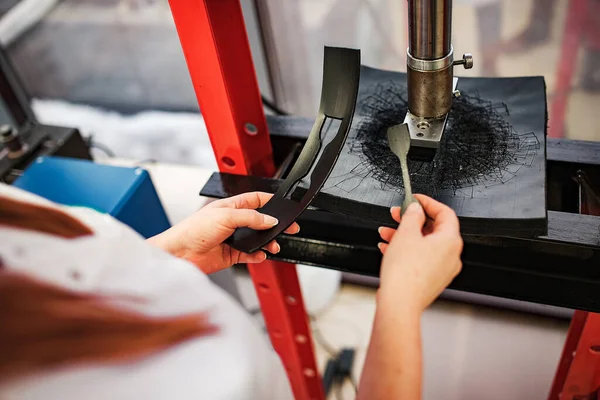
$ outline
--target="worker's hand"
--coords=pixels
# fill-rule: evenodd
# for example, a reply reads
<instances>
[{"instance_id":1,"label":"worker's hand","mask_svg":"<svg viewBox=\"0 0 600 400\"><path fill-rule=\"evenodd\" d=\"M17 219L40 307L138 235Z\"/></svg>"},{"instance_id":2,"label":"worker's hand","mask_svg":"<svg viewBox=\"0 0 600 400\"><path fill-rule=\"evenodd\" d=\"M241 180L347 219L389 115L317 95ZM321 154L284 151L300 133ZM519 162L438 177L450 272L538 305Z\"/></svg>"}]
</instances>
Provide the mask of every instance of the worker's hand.
<instances>
[{"instance_id":1,"label":"worker's hand","mask_svg":"<svg viewBox=\"0 0 600 400\"><path fill-rule=\"evenodd\" d=\"M163 233L149 240L154 244L168 251L172 254L185 259L193 263L206 273L216 272L238 263L258 263L266 260L266 252L260 251L250 254L240 252L223 243L237 228L246 227L257 230L265 230L274 227L278 222L274 217L259 213L256 209L262 207L273 195L266 193L254 192L216 201L207 205L185 220ZM273 241L263 248L273 254L280 252L279 244ZM290 234L295 234L301 228L295 223L284 232Z\"/></svg>"},{"instance_id":2,"label":"worker's hand","mask_svg":"<svg viewBox=\"0 0 600 400\"><path fill-rule=\"evenodd\" d=\"M421 204L412 203L400 220L400 208L396 207L392 208L392 217L400 224L397 230L389 228L379 228L380 237L387 243L382 243L378 246L384 255L381 267L381 279L379 296L381 300L415 307L420 313L435 300L461 270L462 266L460 256L464 245L460 234L458 218L452 209L424 195L416 195ZM430 219L425 225L427 215Z\"/></svg>"}]
</instances>

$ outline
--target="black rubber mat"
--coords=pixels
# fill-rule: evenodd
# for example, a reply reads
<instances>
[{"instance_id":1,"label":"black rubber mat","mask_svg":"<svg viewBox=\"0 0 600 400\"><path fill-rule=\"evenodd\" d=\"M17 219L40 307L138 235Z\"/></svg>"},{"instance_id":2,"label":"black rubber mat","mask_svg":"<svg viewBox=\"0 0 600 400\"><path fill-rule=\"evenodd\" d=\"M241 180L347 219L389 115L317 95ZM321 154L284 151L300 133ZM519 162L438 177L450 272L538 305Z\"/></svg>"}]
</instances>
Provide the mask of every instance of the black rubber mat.
<instances>
[{"instance_id":1,"label":"black rubber mat","mask_svg":"<svg viewBox=\"0 0 600 400\"><path fill-rule=\"evenodd\" d=\"M544 79L540 77L519 77L515 78L461 78L457 84L462 96L455 100L440 150L432 163L411 162L409 166L414 192L427 194L452 207L460 218L464 232L491 235L534 236L547 234L546 179L546 92ZM406 109L406 74L362 67L359 96L352 128L335 167L321 191L329 200L319 206L330 211L358 216L392 225L389 215L389 206L400 205L403 195L399 162L387 146L385 132L389 126L402 122Z\"/></svg>"}]
</instances>

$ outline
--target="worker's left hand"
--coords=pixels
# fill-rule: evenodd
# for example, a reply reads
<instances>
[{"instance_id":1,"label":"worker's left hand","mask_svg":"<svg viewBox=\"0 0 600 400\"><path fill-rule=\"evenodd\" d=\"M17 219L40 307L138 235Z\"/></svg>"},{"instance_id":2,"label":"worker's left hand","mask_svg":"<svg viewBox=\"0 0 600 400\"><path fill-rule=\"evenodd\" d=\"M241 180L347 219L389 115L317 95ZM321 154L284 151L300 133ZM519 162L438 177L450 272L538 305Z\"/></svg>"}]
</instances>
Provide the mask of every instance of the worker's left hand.
<instances>
[{"instance_id":1,"label":"worker's left hand","mask_svg":"<svg viewBox=\"0 0 600 400\"><path fill-rule=\"evenodd\" d=\"M277 225L276 219L255 210L261 207L271 198L272 194L257 192L252 192L212 202L201 209L185 220L159 235L149 239L150 242L178 257L183 258L193 263L206 273L213 273L239 263L258 263L266 260L266 252L260 251L250 254L240 252L223 243L237 228L246 227L257 230L265 230ZM278 242L273 241L263 248L273 254L279 253L280 249ZM295 223L284 232L290 234L295 234L301 228Z\"/></svg>"}]
</instances>

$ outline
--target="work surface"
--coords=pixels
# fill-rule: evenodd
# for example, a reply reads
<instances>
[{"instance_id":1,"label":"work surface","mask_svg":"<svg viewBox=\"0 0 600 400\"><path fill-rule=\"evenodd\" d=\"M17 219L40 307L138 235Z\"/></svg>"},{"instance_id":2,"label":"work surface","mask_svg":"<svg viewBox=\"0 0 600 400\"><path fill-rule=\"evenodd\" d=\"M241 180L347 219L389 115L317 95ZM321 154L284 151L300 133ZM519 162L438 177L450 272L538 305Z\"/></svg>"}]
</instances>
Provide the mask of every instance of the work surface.
<instances>
[{"instance_id":1,"label":"work surface","mask_svg":"<svg viewBox=\"0 0 600 400\"><path fill-rule=\"evenodd\" d=\"M539 400L546 399L560 354L568 325L565 321L450 302L438 302L425 312L423 319L424 357L424 400L494 400L517 399ZM336 349L346 346L358 347L358 351L355 366L355 376L359 375L363 365L375 309L375 293L373 289L344 285L331 306L319 315L313 328L318 328L327 342ZM196 194L213 172L198 168L158 164L148 164L143 166L148 169L169 217L172 222L178 222L209 200ZM243 300L249 309L258 304L249 278L244 274L238 274L237 279ZM321 370L328 356L323 346L318 343L316 347ZM342 399L353 399L352 389L346 385Z\"/></svg>"}]
</instances>

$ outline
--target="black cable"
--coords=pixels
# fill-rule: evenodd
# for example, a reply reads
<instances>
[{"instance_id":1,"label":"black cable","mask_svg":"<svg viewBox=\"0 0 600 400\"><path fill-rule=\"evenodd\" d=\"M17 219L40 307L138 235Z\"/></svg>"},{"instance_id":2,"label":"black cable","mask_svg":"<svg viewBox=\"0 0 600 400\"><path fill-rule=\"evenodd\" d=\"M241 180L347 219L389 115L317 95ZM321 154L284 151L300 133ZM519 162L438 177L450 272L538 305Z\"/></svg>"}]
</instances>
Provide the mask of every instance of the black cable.
<instances>
[{"instance_id":1,"label":"black cable","mask_svg":"<svg viewBox=\"0 0 600 400\"><path fill-rule=\"evenodd\" d=\"M342 391L343 386L342 384L338 384L336 387L335 393L336 395L336 400L343 400Z\"/></svg>"},{"instance_id":2,"label":"black cable","mask_svg":"<svg viewBox=\"0 0 600 400\"><path fill-rule=\"evenodd\" d=\"M254 316L261 314L262 312L259 306L254 308L250 308L245 310L251 315Z\"/></svg>"},{"instance_id":3,"label":"black cable","mask_svg":"<svg viewBox=\"0 0 600 400\"><path fill-rule=\"evenodd\" d=\"M347 379L351 383L356 395L358 392L358 384L353 376L349 376Z\"/></svg>"},{"instance_id":4,"label":"black cable","mask_svg":"<svg viewBox=\"0 0 600 400\"><path fill-rule=\"evenodd\" d=\"M313 336L315 340L331 357L336 358L339 352L338 350L334 349L334 346L330 345L324 337L322 333L316 324L316 317L310 315L310 320L312 323L312 328Z\"/></svg>"},{"instance_id":5,"label":"black cable","mask_svg":"<svg viewBox=\"0 0 600 400\"><path fill-rule=\"evenodd\" d=\"M138 161L133 164L135 166L140 166L144 164L156 164L158 161L155 159L144 159L139 161Z\"/></svg>"},{"instance_id":6,"label":"black cable","mask_svg":"<svg viewBox=\"0 0 600 400\"><path fill-rule=\"evenodd\" d=\"M114 151L113 151L107 146L101 143L96 142L94 139L93 135L90 134L87 138L84 139L87 145L90 149L97 149L103 152L109 157L113 158L117 156L116 155Z\"/></svg>"},{"instance_id":7,"label":"black cable","mask_svg":"<svg viewBox=\"0 0 600 400\"><path fill-rule=\"evenodd\" d=\"M113 158L116 156L114 152L108 147L107 146L100 143L94 142L93 141L90 145L90 148L95 149L97 149L105 153L108 157Z\"/></svg>"},{"instance_id":8,"label":"black cable","mask_svg":"<svg viewBox=\"0 0 600 400\"><path fill-rule=\"evenodd\" d=\"M309 315L309 319L311 323L311 328L315 342L323 348L330 357L329 363L339 363L341 353L348 350L348 349L337 350L327 341L317 325L316 326L317 316L313 315ZM336 375L332 378L336 381L335 388L335 394L337 399L341 399L343 385L346 381L350 382L356 394L358 393L358 385L350 371L352 365L346 365L345 367L347 375L340 381L338 376ZM253 316L257 316L262 314L260 307L254 307L252 308L247 308L246 311ZM338 364L332 373L336 374L340 372L337 369ZM324 372L326 375L327 371Z\"/></svg>"},{"instance_id":9,"label":"black cable","mask_svg":"<svg viewBox=\"0 0 600 400\"><path fill-rule=\"evenodd\" d=\"M287 116L291 114L285 111L280 108L270 100L265 97L265 96L261 94L261 98L264 106L269 109L276 114L282 116Z\"/></svg>"}]
</instances>

